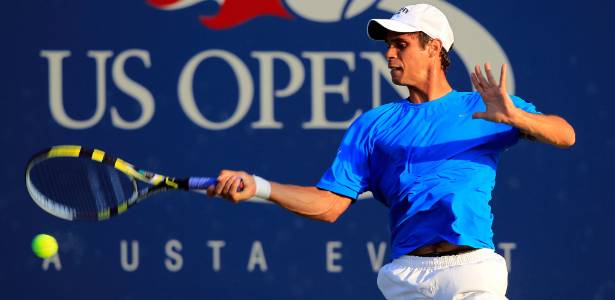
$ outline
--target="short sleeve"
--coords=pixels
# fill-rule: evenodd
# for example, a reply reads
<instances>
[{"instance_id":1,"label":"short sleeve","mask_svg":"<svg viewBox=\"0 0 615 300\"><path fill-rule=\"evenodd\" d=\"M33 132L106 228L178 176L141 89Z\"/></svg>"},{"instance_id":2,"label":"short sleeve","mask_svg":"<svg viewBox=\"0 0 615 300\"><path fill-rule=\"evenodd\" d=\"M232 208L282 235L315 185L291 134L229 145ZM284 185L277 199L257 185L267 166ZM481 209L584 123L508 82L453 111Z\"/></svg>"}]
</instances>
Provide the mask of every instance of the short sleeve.
<instances>
[{"instance_id":1,"label":"short sleeve","mask_svg":"<svg viewBox=\"0 0 615 300\"><path fill-rule=\"evenodd\" d=\"M317 185L318 188L330 191L356 200L359 195L368 189L369 181L369 153L371 152L370 139L370 127L366 122L366 118L359 117L350 127L347 131L338 149L337 155L330 167L324 174Z\"/></svg>"},{"instance_id":2,"label":"short sleeve","mask_svg":"<svg viewBox=\"0 0 615 300\"><path fill-rule=\"evenodd\" d=\"M529 113L538 114L543 114L537 110L535 106L530 102L528 102L519 97L515 96L511 96L511 98L515 107L519 108Z\"/></svg>"}]
</instances>

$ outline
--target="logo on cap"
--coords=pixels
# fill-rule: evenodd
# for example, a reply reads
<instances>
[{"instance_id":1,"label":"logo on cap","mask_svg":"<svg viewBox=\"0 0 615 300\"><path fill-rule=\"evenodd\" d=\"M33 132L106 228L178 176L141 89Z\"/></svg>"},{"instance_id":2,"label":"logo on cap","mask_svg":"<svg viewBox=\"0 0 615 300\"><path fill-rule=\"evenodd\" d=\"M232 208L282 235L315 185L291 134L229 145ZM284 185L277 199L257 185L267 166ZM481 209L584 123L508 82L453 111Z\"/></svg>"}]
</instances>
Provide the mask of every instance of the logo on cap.
<instances>
[{"instance_id":1,"label":"logo on cap","mask_svg":"<svg viewBox=\"0 0 615 300\"><path fill-rule=\"evenodd\" d=\"M396 15L405 14L406 14L410 11L405 7L400 8L397 12Z\"/></svg>"}]
</instances>

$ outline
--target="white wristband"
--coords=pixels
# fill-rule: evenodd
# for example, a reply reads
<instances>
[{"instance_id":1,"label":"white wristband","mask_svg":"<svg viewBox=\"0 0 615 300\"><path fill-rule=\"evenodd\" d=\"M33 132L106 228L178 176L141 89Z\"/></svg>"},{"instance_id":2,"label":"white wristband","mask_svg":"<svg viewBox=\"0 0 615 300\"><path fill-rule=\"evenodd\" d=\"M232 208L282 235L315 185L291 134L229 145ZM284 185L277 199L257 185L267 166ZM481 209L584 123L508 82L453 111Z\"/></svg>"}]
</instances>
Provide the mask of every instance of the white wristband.
<instances>
[{"instance_id":1,"label":"white wristband","mask_svg":"<svg viewBox=\"0 0 615 300\"><path fill-rule=\"evenodd\" d=\"M256 188L255 197L268 200L270 196L271 192L271 186L270 182L256 175L252 175L255 181Z\"/></svg>"}]
</instances>

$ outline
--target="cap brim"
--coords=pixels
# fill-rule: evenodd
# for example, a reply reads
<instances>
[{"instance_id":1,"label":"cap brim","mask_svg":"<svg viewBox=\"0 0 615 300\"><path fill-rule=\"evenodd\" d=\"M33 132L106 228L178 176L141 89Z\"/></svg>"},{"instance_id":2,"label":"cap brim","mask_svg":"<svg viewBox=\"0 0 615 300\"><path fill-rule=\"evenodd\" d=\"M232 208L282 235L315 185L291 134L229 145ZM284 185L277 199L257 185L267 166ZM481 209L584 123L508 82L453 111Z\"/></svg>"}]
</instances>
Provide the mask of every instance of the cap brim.
<instances>
[{"instance_id":1,"label":"cap brim","mask_svg":"<svg viewBox=\"0 0 615 300\"><path fill-rule=\"evenodd\" d=\"M418 32L422 30L396 20L386 19L373 19L368 22L367 32L369 37L374 40L385 40L386 36L389 31L401 33L405 33Z\"/></svg>"}]
</instances>

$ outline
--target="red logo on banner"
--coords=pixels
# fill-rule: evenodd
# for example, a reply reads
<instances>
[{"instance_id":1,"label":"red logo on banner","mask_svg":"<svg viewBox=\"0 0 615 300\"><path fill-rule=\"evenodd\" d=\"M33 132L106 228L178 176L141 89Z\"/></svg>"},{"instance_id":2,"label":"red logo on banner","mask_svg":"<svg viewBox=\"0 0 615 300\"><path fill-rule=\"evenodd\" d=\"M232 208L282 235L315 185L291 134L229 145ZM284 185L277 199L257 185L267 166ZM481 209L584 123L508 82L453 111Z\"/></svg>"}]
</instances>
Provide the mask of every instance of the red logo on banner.
<instances>
[{"instance_id":1,"label":"red logo on banner","mask_svg":"<svg viewBox=\"0 0 615 300\"><path fill-rule=\"evenodd\" d=\"M218 13L213 16L201 16L200 20L203 25L211 29L218 30L228 29L242 24L260 16L272 16L290 19L293 17L288 10L282 5L281 0L253 0L249 1L233 0L217 0L220 5ZM166 10L174 10L184 8L206 0L148 0L147 3L156 8Z\"/></svg>"}]
</instances>

